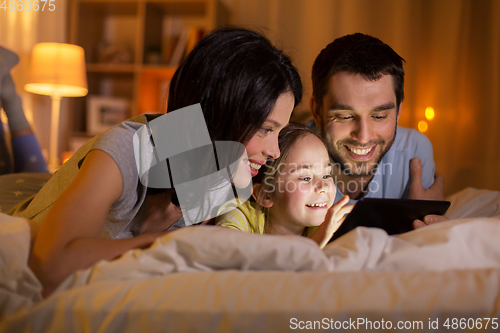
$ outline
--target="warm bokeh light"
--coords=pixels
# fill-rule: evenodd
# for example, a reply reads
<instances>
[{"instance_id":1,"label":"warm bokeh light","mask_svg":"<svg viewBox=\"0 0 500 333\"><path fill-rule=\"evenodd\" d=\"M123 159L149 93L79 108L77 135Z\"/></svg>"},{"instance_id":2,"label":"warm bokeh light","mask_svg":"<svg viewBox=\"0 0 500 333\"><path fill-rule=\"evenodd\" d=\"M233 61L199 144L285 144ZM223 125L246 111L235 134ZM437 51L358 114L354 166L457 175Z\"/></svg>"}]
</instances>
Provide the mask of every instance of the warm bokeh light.
<instances>
[{"instance_id":1,"label":"warm bokeh light","mask_svg":"<svg viewBox=\"0 0 500 333\"><path fill-rule=\"evenodd\" d=\"M426 119L431 120L434 118L435 114L434 109L431 107L427 107L425 110L425 115Z\"/></svg>"},{"instance_id":2,"label":"warm bokeh light","mask_svg":"<svg viewBox=\"0 0 500 333\"><path fill-rule=\"evenodd\" d=\"M428 128L428 125L426 121L420 121L418 124L418 130L423 133L424 132L426 132Z\"/></svg>"},{"instance_id":3,"label":"warm bokeh light","mask_svg":"<svg viewBox=\"0 0 500 333\"><path fill-rule=\"evenodd\" d=\"M63 151L61 154L61 156L62 164L66 163L72 156L75 153L72 151Z\"/></svg>"}]
</instances>

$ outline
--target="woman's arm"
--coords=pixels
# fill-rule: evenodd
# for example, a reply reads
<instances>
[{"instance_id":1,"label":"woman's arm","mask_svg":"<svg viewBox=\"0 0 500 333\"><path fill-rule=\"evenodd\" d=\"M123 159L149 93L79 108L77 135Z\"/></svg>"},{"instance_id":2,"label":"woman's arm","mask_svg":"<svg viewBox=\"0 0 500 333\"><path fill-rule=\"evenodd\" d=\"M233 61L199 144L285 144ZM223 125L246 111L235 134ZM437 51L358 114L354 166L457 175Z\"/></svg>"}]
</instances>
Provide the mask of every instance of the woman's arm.
<instances>
[{"instance_id":1,"label":"woman's arm","mask_svg":"<svg viewBox=\"0 0 500 333\"><path fill-rule=\"evenodd\" d=\"M118 257L129 249L138 248L145 248L151 245L162 233L145 234L131 239L112 240L99 238L111 206L121 195L123 187L122 175L116 162L105 152L98 150L92 150L88 154L74 180L53 205L44 220L37 235L29 261L29 265L40 280L44 288L43 292L45 296L49 294L68 276L78 270L86 268L100 260L108 260Z\"/></svg>"}]
</instances>

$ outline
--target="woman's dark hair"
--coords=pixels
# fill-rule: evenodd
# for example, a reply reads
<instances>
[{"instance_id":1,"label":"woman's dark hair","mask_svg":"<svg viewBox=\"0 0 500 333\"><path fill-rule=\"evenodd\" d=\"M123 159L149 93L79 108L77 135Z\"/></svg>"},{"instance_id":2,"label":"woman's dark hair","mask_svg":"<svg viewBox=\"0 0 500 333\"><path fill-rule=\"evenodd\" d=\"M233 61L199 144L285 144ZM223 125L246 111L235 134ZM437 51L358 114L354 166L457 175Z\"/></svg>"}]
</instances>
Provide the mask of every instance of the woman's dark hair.
<instances>
[{"instance_id":1,"label":"woman's dark hair","mask_svg":"<svg viewBox=\"0 0 500 333\"><path fill-rule=\"evenodd\" d=\"M207 127L212 140L227 140L245 143L258 131L270 113L280 95L290 91L294 96L296 106L302 99L302 86L298 72L291 62L290 58L273 46L267 38L253 31L234 27L223 27L210 33L201 40L187 57L175 73L171 81L167 113L197 103L201 103Z\"/></svg>"}]
</instances>

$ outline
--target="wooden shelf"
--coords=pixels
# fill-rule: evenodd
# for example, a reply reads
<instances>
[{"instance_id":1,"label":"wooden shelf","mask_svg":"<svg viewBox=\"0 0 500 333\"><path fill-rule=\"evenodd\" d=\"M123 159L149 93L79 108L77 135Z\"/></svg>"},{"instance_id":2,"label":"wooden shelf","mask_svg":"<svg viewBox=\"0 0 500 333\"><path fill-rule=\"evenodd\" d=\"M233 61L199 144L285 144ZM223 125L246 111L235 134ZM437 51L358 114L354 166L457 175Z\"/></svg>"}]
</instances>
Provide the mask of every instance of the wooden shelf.
<instances>
[{"instance_id":1,"label":"wooden shelf","mask_svg":"<svg viewBox=\"0 0 500 333\"><path fill-rule=\"evenodd\" d=\"M140 67L134 64L117 64L95 63L87 63L86 66L87 72L95 72L100 73L98 72L105 73L107 72L112 73L132 73L136 72L139 68Z\"/></svg>"},{"instance_id":2,"label":"wooden shelf","mask_svg":"<svg viewBox=\"0 0 500 333\"><path fill-rule=\"evenodd\" d=\"M148 112L165 112L167 103L170 80L175 72L176 68L172 67L167 67L145 66L142 70L140 75L139 82L138 105L138 111L140 114Z\"/></svg>"},{"instance_id":3,"label":"wooden shelf","mask_svg":"<svg viewBox=\"0 0 500 333\"><path fill-rule=\"evenodd\" d=\"M89 89L89 95L107 96L111 98L127 98L130 102L130 117L149 111L156 112L165 111L166 101L166 90L177 66L168 66L176 61L169 61L179 39L172 33L175 27L179 38L179 30L197 29L199 36L202 31L206 33L220 25L225 24L229 21L229 13L221 0L71 0L68 21L70 32L70 43L82 46L85 51ZM87 105L87 98L81 98L72 100L73 133L85 132ZM189 39L186 49L192 44L193 39Z\"/></svg>"}]
</instances>

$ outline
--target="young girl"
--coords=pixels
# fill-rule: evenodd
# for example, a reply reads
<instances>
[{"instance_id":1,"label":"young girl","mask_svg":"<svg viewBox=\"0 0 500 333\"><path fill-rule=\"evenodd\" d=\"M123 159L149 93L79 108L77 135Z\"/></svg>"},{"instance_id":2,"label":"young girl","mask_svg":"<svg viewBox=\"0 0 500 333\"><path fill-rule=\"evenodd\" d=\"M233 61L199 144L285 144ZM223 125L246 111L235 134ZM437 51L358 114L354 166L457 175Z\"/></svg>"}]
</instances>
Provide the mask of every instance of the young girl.
<instances>
[{"instance_id":1,"label":"young girl","mask_svg":"<svg viewBox=\"0 0 500 333\"><path fill-rule=\"evenodd\" d=\"M249 232L285 235L306 235L316 241L320 247L324 247L352 209L354 205L346 205L350 199L346 195L334 204L336 189L331 175L332 167L326 147L322 140L307 127L303 125L291 123L282 130L279 136L280 157L267 162L256 181L253 194L257 203L252 203L248 201L223 215L217 220L217 224L223 226ZM308 227L319 227L309 233Z\"/></svg>"},{"instance_id":2,"label":"young girl","mask_svg":"<svg viewBox=\"0 0 500 333\"><path fill-rule=\"evenodd\" d=\"M101 260L111 260L134 248L146 248L182 217L182 212L178 205L175 190L169 188L149 190L140 180L137 169L133 141L134 134L149 121L143 115L129 120L90 140L67 162L54 175L37 195L16 208L14 214L31 219L32 230L40 229L32 235L35 239L29 261L30 266L44 287L44 295L50 294L67 276L80 269L84 269ZM245 161L253 175L267 159L279 157L278 133L288 123L293 107L301 101L302 87L298 73L287 56L277 49L264 37L252 31L236 28L223 28L209 34L201 40L174 74L170 86L167 113L200 103L208 133L212 141L230 141L243 143L249 158ZM181 144L172 140L168 144L177 145Z\"/></svg>"}]
</instances>

